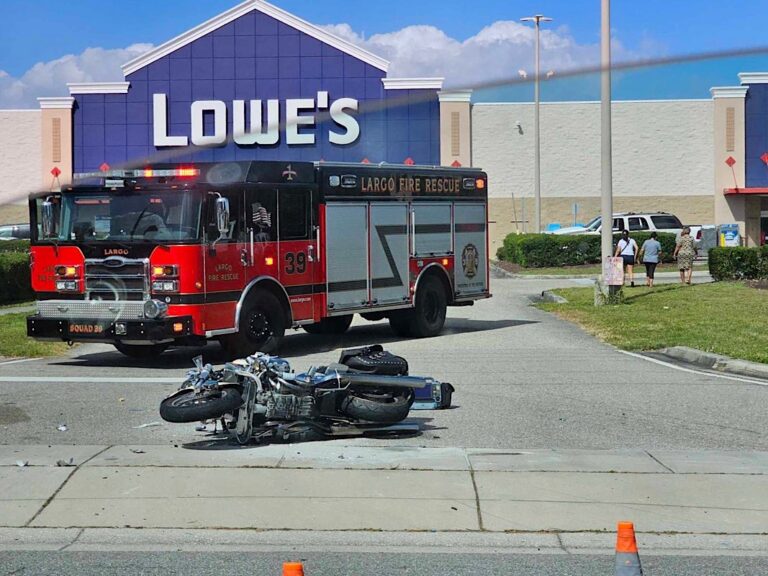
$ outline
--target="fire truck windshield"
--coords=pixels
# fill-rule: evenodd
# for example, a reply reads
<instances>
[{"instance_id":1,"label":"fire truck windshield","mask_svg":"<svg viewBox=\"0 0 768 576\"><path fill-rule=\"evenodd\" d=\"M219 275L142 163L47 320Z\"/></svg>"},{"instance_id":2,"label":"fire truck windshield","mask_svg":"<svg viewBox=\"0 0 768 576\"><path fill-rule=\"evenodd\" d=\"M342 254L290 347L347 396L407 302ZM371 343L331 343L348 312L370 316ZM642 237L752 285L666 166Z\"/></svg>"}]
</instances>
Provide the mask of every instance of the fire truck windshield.
<instances>
[{"instance_id":1,"label":"fire truck windshield","mask_svg":"<svg viewBox=\"0 0 768 576\"><path fill-rule=\"evenodd\" d=\"M200 194L189 191L138 191L124 194L84 192L70 192L48 198L54 205L55 226L52 235L42 239L41 208L44 198L37 199L37 221L36 239L83 243L103 241L170 243L180 241L194 241L200 237L200 228L202 200Z\"/></svg>"}]
</instances>

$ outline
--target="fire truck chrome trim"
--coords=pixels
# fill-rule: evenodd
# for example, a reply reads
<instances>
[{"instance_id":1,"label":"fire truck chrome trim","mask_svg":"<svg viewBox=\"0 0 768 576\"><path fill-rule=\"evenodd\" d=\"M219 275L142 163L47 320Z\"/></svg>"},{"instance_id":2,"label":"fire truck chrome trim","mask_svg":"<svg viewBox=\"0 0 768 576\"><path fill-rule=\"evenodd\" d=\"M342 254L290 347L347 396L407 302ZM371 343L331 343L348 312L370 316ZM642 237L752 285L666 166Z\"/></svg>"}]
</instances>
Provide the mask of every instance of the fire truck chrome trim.
<instances>
[{"instance_id":1,"label":"fire truck chrome trim","mask_svg":"<svg viewBox=\"0 0 768 576\"><path fill-rule=\"evenodd\" d=\"M144 319L144 301L120 301L98 300L63 300L44 300L38 301L37 306L38 315L43 318L52 318L71 319L76 318L99 319Z\"/></svg>"}]
</instances>

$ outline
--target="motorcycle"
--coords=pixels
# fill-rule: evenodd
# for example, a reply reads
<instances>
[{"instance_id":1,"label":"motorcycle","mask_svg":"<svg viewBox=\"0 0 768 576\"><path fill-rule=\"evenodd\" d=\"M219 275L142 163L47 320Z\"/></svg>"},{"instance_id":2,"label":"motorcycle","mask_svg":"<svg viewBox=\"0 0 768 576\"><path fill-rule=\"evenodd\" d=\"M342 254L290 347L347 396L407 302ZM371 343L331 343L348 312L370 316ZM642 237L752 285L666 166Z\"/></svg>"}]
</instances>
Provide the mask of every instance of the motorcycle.
<instances>
[{"instance_id":1,"label":"motorcycle","mask_svg":"<svg viewBox=\"0 0 768 576\"><path fill-rule=\"evenodd\" d=\"M218 422L241 444L275 438L287 441L303 441L335 436L360 435L373 432L418 432L418 426L413 424L398 424L407 417L417 395L423 397L453 390L450 384L438 382L431 378L402 375L403 369L399 367L399 375L380 374L373 370L356 369L341 363L312 369L296 375L286 359L261 353L225 364L220 370L203 363L201 355L194 359L195 368L190 370L181 388L161 402L160 417L171 423ZM407 374L407 361L389 354L386 363L390 368L400 360ZM351 354L341 358L360 359L360 355Z\"/></svg>"}]
</instances>

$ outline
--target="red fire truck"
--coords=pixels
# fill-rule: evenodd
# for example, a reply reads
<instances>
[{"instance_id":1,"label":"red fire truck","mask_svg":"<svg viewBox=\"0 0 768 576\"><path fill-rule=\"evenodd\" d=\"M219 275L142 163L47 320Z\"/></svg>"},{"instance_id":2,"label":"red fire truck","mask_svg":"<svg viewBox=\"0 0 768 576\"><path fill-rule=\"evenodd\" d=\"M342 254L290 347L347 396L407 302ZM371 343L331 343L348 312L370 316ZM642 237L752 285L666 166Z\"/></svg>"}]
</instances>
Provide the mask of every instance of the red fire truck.
<instances>
[{"instance_id":1,"label":"red fire truck","mask_svg":"<svg viewBox=\"0 0 768 576\"><path fill-rule=\"evenodd\" d=\"M36 339L109 342L126 355L139 357L154 356L172 345L197 345L216 337L233 357L275 349L287 329L302 327L310 333L343 333L356 313L371 321L387 318L396 334L423 337L437 335L443 328L447 306L464 306L489 296L486 173L475 169L359 164L252 161L154 167L84 174L76 185L57 192L36 194L30 198L32 286L38 296L37 313L28 318L28 334Z\"/></svg>"}]
</instances>

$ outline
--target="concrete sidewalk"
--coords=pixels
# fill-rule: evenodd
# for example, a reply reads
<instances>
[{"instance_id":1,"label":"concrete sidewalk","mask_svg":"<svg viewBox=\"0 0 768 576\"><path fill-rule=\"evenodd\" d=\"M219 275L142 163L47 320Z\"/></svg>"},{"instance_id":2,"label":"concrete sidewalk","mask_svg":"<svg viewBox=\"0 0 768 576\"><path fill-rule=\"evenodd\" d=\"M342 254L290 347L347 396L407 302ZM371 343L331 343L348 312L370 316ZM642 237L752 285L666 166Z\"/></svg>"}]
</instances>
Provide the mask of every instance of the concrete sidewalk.
<instances>
[{"instance_id":1,"label":"concrete sidewalk","mask_svg":"<svg viewBox=\"0 0 768 576\"><path fill-rule=\"evenodd\" d=\"M563 450L488 450L399 446L364 447L325 443L241 448L213 439L188 446L0 446L0 526L20 528L107 528L308 530L319 531L357 530L449 532L611 532L619 520L633 520L639 532L658 533L765 535L768 524L768 453L744 451L615 450L601 451ZM56 461L70 462L74 466L56 466Z\"/></svg>"}]
</instances>

